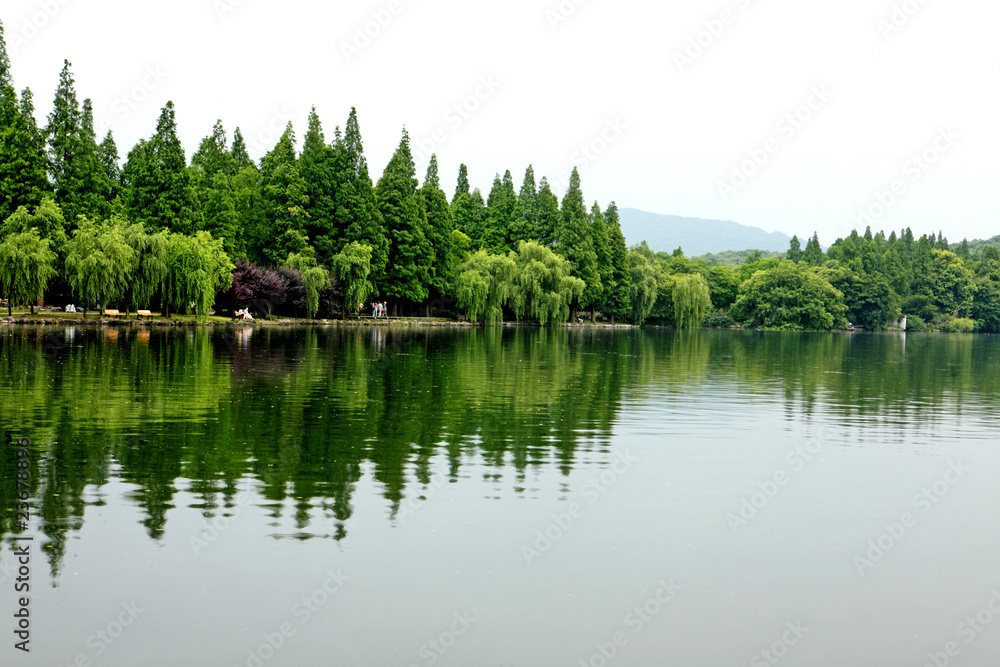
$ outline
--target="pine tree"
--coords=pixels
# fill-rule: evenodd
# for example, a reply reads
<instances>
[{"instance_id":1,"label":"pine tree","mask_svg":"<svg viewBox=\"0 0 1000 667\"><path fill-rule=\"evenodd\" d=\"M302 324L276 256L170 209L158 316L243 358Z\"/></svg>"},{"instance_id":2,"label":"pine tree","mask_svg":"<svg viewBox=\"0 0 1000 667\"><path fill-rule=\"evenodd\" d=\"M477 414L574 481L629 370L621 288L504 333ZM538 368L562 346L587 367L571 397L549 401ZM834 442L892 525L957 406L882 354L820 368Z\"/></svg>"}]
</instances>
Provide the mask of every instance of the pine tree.
<instances>
[{"instance_id":1,"label":"pine tree","mask_svg":"<svg viewBox=\"0 0 1000 667\"><path fill-rule=\"evenodd\" d=\"M375 189L376 200L390 241L389 255L383 292L394 299L420 303L427 298L433 260L433 251L427 237L429 231L427 217L417 190L418 181L415 177L415 167L410 149L408 132L404 128L400 144L383 173Z\"/></svg>"},{"instance_id":2,"label":"pine tree","mask_svg":"<svg viewBox=\"0 0 1000 667\"><path fill-rule=\"evenodd\" d=\"M35 123L31 89L26 89L22 92L20 104L17 104L16 95L8 84L0 84L0 118L7 119L0 127L0 219L5 219L21 206L32 207L38 206L51 189L48 178L44 136ZM2 47L2 33L0 33L0 71L6 54Z\"/></svg>"},{"instance_id":3,"label":"pine tree","mask_svg":"<svg viewBox=\"0 0 1000 667\"><path fill-rule=\"evenodd\" d=\"M597 261L597 271L601 287L600 292L595 294L591 303L592 308L603 308L610 296L614 270L612 260L609 237L605 219L597 202L595 200L590 215L590 224L592 241Z\"/></svg>"},{"instance_id":4,"label":"pine tree","mask_svg":"<svg viewBox=\"0 0 1000 667\"><path fill-rule=\"evenodd\" d=\"M308 215L306 233L317 254L317 261L323 265L328 265L331 257L336 254L343 245L340 231L336 224L336 214L337 204L335 194L337 164L335 149L326 144L320 120L314 106L309 114L308 127L300 160L300 172L306 184L309 202L306 208Z\"/></svg>"},{"instance_id":5,"label":"pine tree","mask_svg":"<svg viewBox=\"0 0 1000 667\"><path fill-rule=\"evenodd\" d=\"M298 238L305 238L305 228L308 217L306 210L309 202L306 183L300 174L295 149L295 138L293 128L290 121L273 149L265 157L262 165L260 179L260 215L252 235L249 249L251 257L257 261L280 265L293 250L290 246L298 244Z\"/></svg>"},{"instance_id":6,"label":"pine tree","mask_svg":"<svg viewBox=\"0 0 1000 667\"><path fill-rule=\"evenodd\" d=\"M223 238L225 251L230 258L245 258L246 252L240 221L240 217L237 212L235 195L230 178L221 172L217 172L214 176L205 206L204 221L204 229L210 232L213 238Z\"/></svg>"},{"instance_id":7,"label":"pine tree","mask_svg":"<svg viewBox=\"0 0 1000 667\"><path fill-rule=\"evenodd\" d=\"M49 155L49 168L55 188L56 199L67 218L73 225L78 215L89 213L77 197L82 187L83 155L81 140L81 113L76 95L74 79L71 70L71 62L65 60L45 133L48 139Z\"/></svg>"},{"instance_id":8,"label":"pine tree","mask_svg":"<svg viewBox=\"0 0 1000 667\"><path fill-rule=\"evenodd\" d=\"M335 199L337 204L335 228L343 239L343 244L356 242L367 245L372 248L371 279L377 293L384 282L389 253L389 241L376 203L374 190L367 166L356 109L352 107L343 136L335 139L336 164ZM338 253L344 246L338 243Z\"/></svg>"},{"instance_id":9,"label":"pine tree","mask_svg":"<svg viewBox=\"0 0 1000 667\"><path fill-rule=\"evenodd\" d=\"M453 203L461 194L470 194L470 186L468 178L468 170L466 164L460 164L455 194L452 200Z\"/></svg>"},{"instance_id":10,"label":"pine tree","mask_svg":"<svg viewBox=\"0 0 1000 667\"><path fill-rule=\"evenodd\" d=\"M536 199L536 217L535 238L539 243L552 247L556 247L556 235L560 222L559 204L558 199L551 189L546 177L540 180L539 189Z\"/></svg>"},{"instance_id":11,"label":"pine tree","mask_svg":"<svg viewBox=\"0 0 1000 667\"><path fill-rule=\"evenodd\" d=\"M437 156L432 154L425 178L420 193L428 224L428 237L435 256L431 280L431 285L440 296L450 292L453 279L453 269L459 263L454 238L455 224L446 195L440 187Z\"/></svg>"},{"instance_id":12,"label":"pine tree","mask_svg":"<svg viewBox=\"0 0 1000 667\"><path fill-rule=\"evenodd\" d=\"M228 176L234 175L237 169L236 160L227 147L228 140L221 119L216 121L211 135L203 138L197 151L192 155L191 162L192 167L198 168L202 173L205 188L214 181L214 176L220 172Z\"/></svg>"},{"instance_id":13,"label":"pine tree","mask_svg":"<svg viewBox=\"0 0 1000 667\"><path fill-rule=\"evenodd\" d=\"M113 187L101 158L101 152L97 142L94 126L93 106L89 98L84 100L81 114L79 144L80 152L78 157L79 165L80 188L76 195L78 204L85 214L102 218L109 214Z\"/></svg>"},{"instance_id":14,"label":"pine tree","mask_svg":"<svg viewBox=\"0 0 1000 667\"><path fill-rule=\"evenodd\" d=\"M786 257L789 261L798 262L802 259L802 252L800 242L796 234L792 238L790 241L790 247L786 254Z\"/></svg>"},{"instance_id":15,"label":"pine tree","mask_svg":"<svg viewBox=\"0 0 1000 667\"><path fill-rule=\"evenodd\" d=\"M620 220L616 202L611 202L605 211L604 218L607 229L609 246L612 268L612 277L607 298L609 308L612 314L612 320L616 313L624 315L628 314L631 301L630 295L631 289L631 269L626 241L620 227Z\"/></svg>"},{"instance_id":16,"label":"pine tree","mask_svg":"<svg viewBox=\"0 0 1000 667\"><path fill-rule=\"evenodd\" d=\"M233 144L232 142L231 153L234 163L234 171L237 173L247 168L252 168L256 169L256 165L254 164L247 151L245 140L239 127L234 130Z\"/></svg>"},{"instance_id":17,"label":"pine tree","mask_svg":"<svg viewBox=\"0 0 1000 667\"><path fill-rule=\"evenodd\" d=\"M123 171L123 180L125 187L125 201L131 220L143 222L152 230L165 230L189 234L201 225L196 212L197 203L195 190L190 171L187 167L185 153L176 132L175 107L169 100L162 110L158 120L156 132L148 141L141 139L130 152Z\"/></svg>"},{"instance_id":18,"label":"pine tree","mask_svg":"<svg viewBox=\"0 0 1000 667\"><path fill-rule=\"evenodd\" d=\"M486 204L478 187L472 193L464 192L458 194L452 202L452 213L456 228L469 238L471 249L477 249L481 247L483 234L486 218Z\"/></svg>"},{"instance_id":19,"label":"pine tree","mask_svg":"<svg viewBox=\"0 0 1000 667\"><path fill-rule=\"evenodd\" d=\"M120 196L121 192L121 169L119 165L119 153L110 128L98 148L99 160L103 168L111 188L111 201Z\"/></svg>"},{"instance_id":20,"label":"pine tree","mask_svg":"<svg viewBox=\"0 0 1000 667\"><path fill-rule=\"evenodd\" d=\"M510 250L507 240L507 235L514 203L510 196L507 188L497 173L487 200L486 209L486 217L480 240L480 247L495 254L505 254Z\"/></svg>"},{"instance_id":21,"label":"pine tree","mask_svg":"<svg viewBox=\"0 0 1000 667\"><path fill-rule=\"evenodd\" d=\"M520 240L537 240L537 188L533 168L530 164L526 169L521 187L516 198L511 224L510 238L513 247L517 248Z\"/></svg>"},{"instance_id":22,"label":"pine tree","mask_svg":"<svg viewBox=\"0 0 1000 667\"><path fill-rule=\"evenodd\" d=\"M818 232L814 234L807 243L806 249L804 251L802 257L802 261L811 266L819 266L824 260L824 255L818 237Z\"/></svg>"},{"instance_id":23,"label":"pine tree","mask_svg":"<svg viewBox=\"0 0 1000 667\"><path fill-rule=\"evenodd\" d=\"M587 212L582 194L578 169L574 168L570 178L568 190L562 201L559 224L556 236L556 251L571 262L575 276L585 281L587 287L578 302L585 307L591 305L600 295L601 287L597 264L597 257L594 249Z\"/></svg>"}]
</instances>

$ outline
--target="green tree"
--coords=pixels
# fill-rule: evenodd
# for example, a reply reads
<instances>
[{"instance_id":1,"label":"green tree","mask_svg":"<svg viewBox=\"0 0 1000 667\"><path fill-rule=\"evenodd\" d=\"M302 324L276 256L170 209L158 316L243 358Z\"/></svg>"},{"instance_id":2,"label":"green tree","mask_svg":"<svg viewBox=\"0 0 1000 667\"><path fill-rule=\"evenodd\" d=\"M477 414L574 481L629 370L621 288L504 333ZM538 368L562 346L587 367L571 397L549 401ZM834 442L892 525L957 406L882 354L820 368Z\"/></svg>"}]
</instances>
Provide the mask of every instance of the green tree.
<instances>
[{"instance_id":1,"label":"green tree","mask_svg":"<svg viewBox=\"0 0 1000 667\"><path fill-rule=\"evenodd\" d=\"M800 242L796 234L792 238L790 241L790 247L786 254L786 258L790 261L794 262L798 262L802 260L803 253L802 252Z\"/></svg>"},{"instance_id":2,"label":"green tree","mask_svg":"<svg viewBox=\"0 0 1000 667\"><path fill-rule=\"evenodd\" d=\"M487 326L501 324L503 319L503 306L510 298L516 266L514 259L507 255L496 255L480 249L456 270L456 291L459 307L463 309L470 320L477 323L481 317Z\"/></svg>"},{"instance_id":3,"label":"green tree","mask_svg":"<svg viewBox=\"0 0 1000 667\"><path fill-rule=\"evenodd\" d=\"M478 188L471 193L464 192L457 195L452 203L452 212L456 229L463 233L469 238L471 248L477 249L481 247L486 216L486 204Z\"/></svg>"},{"instance_id":4,"label":"green tree","mask_svg":"<svg viewBox=\"0 0 1000 667\"><path fill-rule=\"evenodd\" d=\"M330 287L330 275L325 267L318 265L314 256L293 253L289 255L285 262L285 266L296 270L301 274L306 293L306 307L307 319L311 320L319 310L319 298L320 292ZM308 241L303 237L301 242L305 245Z\"/></svg>"},{"instance_id":5,"label":"green tree","mask_svg":"<svg viewBox=\"0 0 1000 667\"><path fill-rule=\"evenodd\" d=\"M45 133L48 139L49 153L49 168L54 186L57 202L71 222L75 223L77 216L89 213L81 205L78 196L83 184L84 159L83 144L81 137L81 113L75 89L75 84L69 61L65 59Z\"/></svg>"},{"instance_id":6,"label":"green tree","mask_svg":"<svg viewBox=\"0 0 1000 667\"><path fill-rule=\"evenodd\" d=\"M534 238L542 244L552 247L556 247L556 236L561 218L558 199L552 191L547 179L543 177L539 184L539 189L536 198L536 224L534 234Z\"/></svg>"},{"instance_id":7,"label":"green tree","mask_svg":"<svg viewBox=\"0 0 1000 667\"><path fill-rule=\"evenodd\" d=\"M629 262L631 273L629 284L629 311L633 323L639 325L643 324L650 314L657 299L658 293L659 272L656 267L655 260L638 249L633 248L629 252Z\"/></svg>"},{"instance_id":8,"label":"green tree","mask_svg":"<svg viewBox=\"0 0 1000 667\"><path fill-rule=\"evenodd\" d=\"M145 223L151 229L191 234L199 224L195 211L197 204L191 173L187 167L185 154L177 133L174 103L169 100L160 112L156 132L148 141L141 139L130 152L123 171L123 184L125 188L125 201L131 220Z\"/></svg>"},{"instance_id":9,"label":"green tree","mask_svg":"<svg viewBox=\"0 0 1000 667\"><path fill-rule=\"evenodd\" d=\"M832 285L843 294L844 303L847 309L846 316L850 321L867 329L876 330L885 329L889 322L898 318L898 308L895 307L888 282L881 275L869 274L857 274L845 266L835 270L827 271L825 275Z\"/></svg>"},{"instance_id":10,"label":"green tree","mask_svg":"<svg viewBox=\"0 0 1000 667\"><path fill-rule=\"evenodd\" d=\"M470 184L468 178L468 170L466 164L460 164L455 193L452 200L453 204L461 194L470 194Z\"/></svg>"},{"instance_id":11,"label":"green tree","mask_svg":"<svg viewBox=\"0 0 1000 667\"><path fill-rule=\"evenodd\" d=\"M521 187L517 195L511 225L511 238L516 248L520 240L538 240L537 235L538 216L537 211L537 187L533 168L530 164L526 169Z\"/></svg>"},{"instance_id":12,"label":"green tree","mask_svg":"<svg viewBox=\"0 0 1000 667\"><path fill-rule=\"evenodd\" d=\"M97 303L102 315L105 305L119 301L125 294L131 277L130 271L135 264L135 252L125 238L125 221L117 218L99 224L85 217L79 219L79 225L68 244L66 267L68 282L74 293L84 304Z\"/></svg>"},{"instance_id":13,"label":"green tree","mask_svg":"<svg viewBox=\"0 0 1000 667\"><path fill-rule=\"evenodd\" d=\"M56 254L49 249L50 241L41 237L37 229L33 228L27 231L6 236L0 244L0 289L8 302L8 317L13 303L27 303L34 315L34 304L43 297L47 284L55 275Z\"/></svg>"},{"instance_id":14,"label":"green tree","mask_svg":"<svg viewBox=\"0 0 1000 667\"><path fill-rule=\"evenodd\" d=\"M515 202L504 181L497 173L486 203L486 214L480 241L482 248L494 253L505 253L510 249L508 245L508 233ZM505 180L509 178L511 172L507 171Z\"/></svg>"},{"instance_id":15,"label":"green tree","mask_svg":"<svg viewBox=\"0 0 1000 667\"><path fill-rule=\"evenodd\" d=\"M452 284L454 267L458 265L458 253L453 234L455 230L455 224L447 198L440 186L437 156L432 153L424 182L420 190L421 198L428 224L428 238L434 253L434 264L432 268L430 284L440 296L449 292Z\"/></svg>"},{"instance_id":16,"label":"green tree","mask_svg":"<svg viewBox=\"0 0 1000 667\"><path fill-rule=\"evenodd\" d=\"M598 293L591 302L591 309L604 308L610 299L613 286L614 270L607 224L599 206L596 200L591 208L590 223L592 242L595 251L597 262L596 267L601 287Z\"/></svg>"},{"instance_id":17,"label":"green tree","mask_svg":"<svg viewBox=\"0 0 1000 667\"><path fill-rule=\"evenodd\" d=\"M352 241L343 250L332 258L331 263L332 271L337 278L344 283L344 307L343 312L345 319L348 312L353 311L355 304L365 303L375 289L370 280L372 251L370 246Z\"/></svg>"},{"instance_id":18,"label":"green tree","mask_svg":"<svg viewBox=\"0 0 1000 667\"><path fill-rule=\"evenodd\" d=\"M801 260L810 266L818 266L824 262L824 255L818 237L818 233L814 233L807 243L806 248L802 255Z\"/></svg>"},{"instance_id":19,"label":"green tree","mask_svg":"<svg viewBox=\"0 0 1000 667\"><path fill-rule=\"evenodd\" d=\"M569 262L555 254L552 250L534 241L521 241L516 254L511 252L515 265L510 288L509 300L516 319L521 320L526 314L539 322L542 326L564 322L569 318L571 302L581 296L585 287L584 281L570 275L571 268Z\"/></svg>"},{"instance_id":20,"label":"green tree","mask_svg":"<svg viewBox=\"0 0 1000 667\"><path fill-rule=\"evenodd\" d=\"M52 189L48 179L48 169L44 136L37 126L34 116L33 98L30 89L23 90L19 105L13 89L8 83L0 82L0 219L5 219L21 206L36 207ZM7 57L2 42L2 32L0 32L0 57Z\"/></svg>"},{"instance_id":21,"label":"green tree","mask_svg":"<svg viewBox=\"0 0 1000 667\"><path fill-rule=\"evenodd\" d=\"M842 294L814 270L805 266L788 262L780 262L774 267L756 272L741 285L738 297L731 311L733 318L752 327L823 330L845 325L845 308Z\"/></svg>"},{"instance_id":22,"label":"green tree","mask_svg":"<svg viewBox=\"0 0 1000 667\"><path fill-rule=\"evenodd\" d=\"M164 294L167 304L178 310L188 309L191 304L198 320L206 320L218 291L229 288L232 284L234 266L224 251L222 240L213 238L208 232L199 231L192 235L174 233L167 235L166 258L167 269L164 284Z\"/></svg>"},{"instance_id":23,"label":"green tree","mask_svg":"<svg viewBox=\"0 0 1000 667\"><path fill-rule=\"evenodd\" d=\"M262 165L260 179L260 214L252 238L250 253L258 262L283 263L293 249L288 247L286 232L294 230L304 237L308 216L306 209L309 202L306 183L299 171L295 147L295 134L290 122L276 145L266 156Z\"/></svg>"},{"instance_id":24,"label":"green tree","mask_svg":"<svg viewBox=\"0 0 1000 667\"><path fill-rule=\"evenodd\" d=\"M127 269L129 278L125 294L126 310L148 308L165 281L168 269L167 260L168 241L165 233L148 233L141 223L127 224L124 229L124 241L133 251L131 266Z\"/></svg>"},{"instance_id":25,"label":"green tree","mask_svg":"<svg viewBox=\"0 0 1000 667\"><path fill-rule=\"evenodd\" d=\"M699 327L712 304L710 296L708 283L702 275L697 273L678 275L675 279L672 296L675 312L675 321L678 329Z\"/></svg>"},{"instance_id":26,"label":"green tree","mask_svg":"<svg viewBox=\"0 0 1000 667\"><path fill-rule=\"evenodd\" d=\"M612 270L610 283L608 287L607 305L612 315L612 322L616 314L627 315L630 307L631 269L629 262L627 245L620 226L620 220L616 202L611 202L605 212L604 217L607 229L609 251Z\"/></svg>"},{"instance_id":27,"label":"green tree","mask_svg":"<svg viewBox=\"0 0 1000 667\"><path fill-rule=\"evenodd\" d=\"M418 192L418 182L415 176L415 167L410 150L408 134L404 128L399 146L383 172L375 191L377 204L390 241L389 256L382 292L393 299L419 303L427 298L432 266L434 260L433 251L427 237L429 228L424 207Z\"/></svg>"},{"instance_id":28,"label":"green tree","mask_svg":"<svg viewBox=\"0 0 1000 667\"><path fill-rule=\"evenodd\" d=\"M310 242L316 250L320 264L326 264L342 245L342 231L337 225L337 200L335 195L337 168L337 156L334 148L326 144L325 138L320 120L314 106L310 113L300 163L300 171L306 185L309 200L306 209L308 216L305 229Z\"/></svg>"},{"instance_id":29,"label":"green tree","mask_svg":"<svg viewBox=\"0 0 1000 667\"><path fill-rule=\"evenodd\" d=\"M216 172L209 190L204 212L204 229L217 238L223 239L225 251L231 257L239 258L245 256L246 252L244 239L242 234L243 226L241 218L237 211L237 198L230 179L224 172Z\"/></svg>"},{"instance_id":30,"label":"green tree","mask_svg":"<svg viewBox=\"0 0 1000 667\"><path fill-rule=\"evenodd\" d=\"M563 199L560 214L560 223L557 230L556 249L558 253L570 261L575 275L585 281L587 287L577 303L585 307L599 300L602 291L597 256L593 244L588 216L580 186L580 176L578 170L574 168L570 178L569 188Z\"/></svg>"},{"instance_id":31,"label":"green tree","mask_svg":"<svg viewBox=\"0 0 1000 667\"><path fill-rule=\"evenodd\" d=\"M376 291L384 280L389 256L389 240L378 207L364 152L356 110L352 106L343 136L336 141L334 147L337 152L337 180L335 186L335 195L337 202L337 230L343 230L343 243L357 242L368 245L372 250L371 269ZM344 246L338 245L338 250Z\"/></svg>"}]
</instances>

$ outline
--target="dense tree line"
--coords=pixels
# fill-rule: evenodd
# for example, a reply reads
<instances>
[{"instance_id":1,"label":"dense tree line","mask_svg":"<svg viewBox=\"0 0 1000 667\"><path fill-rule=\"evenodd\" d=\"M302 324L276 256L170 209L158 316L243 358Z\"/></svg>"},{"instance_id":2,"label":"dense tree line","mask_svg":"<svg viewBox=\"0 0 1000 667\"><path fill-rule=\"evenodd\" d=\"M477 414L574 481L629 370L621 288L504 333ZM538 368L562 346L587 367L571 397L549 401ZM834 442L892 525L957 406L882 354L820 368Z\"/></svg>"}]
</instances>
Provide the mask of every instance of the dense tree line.
<instances>
[{"instance_id":1,"label":"dense tree line","mask_svg":"<svg viewBox=\"0 0 1000 667\"><path fill-rule=\"evenodd\" d=\"M133 146L122 165L111 130L98 142L91 99L78 100L70 63L65 62L45 127L37 126L31 90L15 91L0 27L0 289L9 306L47 301L135 309L155 307L206 317L213 307L226 311L249 305L263 315L342 317L373 297L388 300L394 314L459 314L493 324L509 319L556 323L586 315L688 327L737 324L773 328L837 328L852 323L877 330L907 314L909 328L994 331L1000 329L1000 269L995 246L978 241L950 246L940 233L915 239L912 232L850 234L824 252L815 233L803 246L795 236L785 257L764 256L757 251L690 260L681 253L654 253L644 244L627 248L615 203L587 205L575 168L561 200L529 164L518 188L510 171L495 175L487 197L471 185L467 166L461 164L451 201L442 189L436 155L419 182L406 130L377 182L370 176L355 108L328 139L316 109L311 110L300 153L291 122L265 157L253 162L239 127L230 136L219 120L188 160L177 134L176 109L171 101L163 107L152 135Z\"/></svg>"}]
</instances>

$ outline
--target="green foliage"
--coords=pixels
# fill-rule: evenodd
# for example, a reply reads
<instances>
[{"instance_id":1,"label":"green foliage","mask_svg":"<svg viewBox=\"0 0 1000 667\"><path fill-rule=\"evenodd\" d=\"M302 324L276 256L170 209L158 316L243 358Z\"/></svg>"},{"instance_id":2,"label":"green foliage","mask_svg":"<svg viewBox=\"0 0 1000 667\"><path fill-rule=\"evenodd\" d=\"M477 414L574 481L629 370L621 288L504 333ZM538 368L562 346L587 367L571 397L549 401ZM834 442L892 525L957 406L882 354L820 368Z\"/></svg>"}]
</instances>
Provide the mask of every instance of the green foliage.
<instances>
[{"instance_id":1,"label":"green foliage","mask_svg":"<svg viewBox=\"0 0 1000 667\"><path fill-rule=\"evenodd\" d=\"M287 245L286 232L295 231L303 238L308 215L306 208L309 201L306 183L300 174L294 146L295 142L294 131L290 122L274 148L265 156L260 173L260 213L252 238L249 254L258 261L281 265L293 249Z\"/></svg>"},{"instance_id":2,"label":"green foliage","mask_svg":"<svg viewBox=\"0 0 1000 667\"><path fill-rule=\"evenodd\" d=\"M756 258L753 261L761 259L767 259L784 257L785 253L770 251L755 250L750 250L734 251L730 250L717 253L709 253L693 259L702 259L710 265L724 265L730 267L737 267L747 262L748 257L752 255Z\"/></svg>"},{"instance_id":3,"label":"green foliage","mask_svg":"<svg viewBox=\"0 0 1000 667\"><path fill-rule=\"evenodd\" d=\"M973 333L977 328L977 324L972 318L951 318L941 324L940 329L942 331L952 333Z\"/></svg>"},{"instance_id":4,"label":"green foliage","mask_svg":"<svg viewBox=\"0 0 1000 667\"><path fill-rule=\"evenodd\" d=\"M611 278L607 288L607 300L606 307L612 314L627 315L631 306L630 290L631 286L631 268L629 262L627 245L620 226L620 220L616 203L611 201L604 215L605 224L607 229L609 256L611 265Z\"/></svg>"},{"instance_id":5,"label":"green foliage","mask_svg":"<svg viewBox=\"0 0 1000 667\"><path fill-rule=\"evenodd\" d=\"M420 191L421 200L428 224L427 238L434 253L434 259L429 283L440 295L450 291L453 279L453 269L459 262L458 252L453 234L455 226L451 208L448 203L445 193L441 190L439 181L437 156L432 154L425 179Z\"/></svg>"},{"instance_id":6,"label":"green foliage","mask_svg":"<svg viewBox=\"0 0 1000 667\"><path fill-rule=\"evenodd\" d=\"M114 303L125 297L135 260L135 251L128 243L125 232L127 223L124 219L116 218L100 223L96 223L83 216L67 245L68 251L65 263L68 281L75 295L86 303L98 303L102 310L109 303Z\"/></svg>"},{"instance_id":7,"label":"green foliage","mask_svg":"<svg viewBox=\"0 0 1000 667\"><path fill-rule=\"evenodd\" d=\"M786 261L772 268L757 271L741 285L738 297L731 312L735 319L753 327L796 329L828 329L845 325L843 295L815 270Z\"/></svg>"},{"instance_id":8,"label":"green foliage","mask_svg":"<svg viewBox=\"0 0 1000 667\"><path fill-rule=\"evenodd\" d=\"M357 242L351 242L341 252L332 258L331 265L334 275L345 284L345 301L344 310L345 316L349 309L353 310L355 304L364 303L375 290L370 280L372 251L371 247Z\"/></svg>"},{"instance_id":9,"label":"green foliage","mask_svg":"<svg viewBox=\"0 0 1000 667\"><path fill-rule=\"evenodd\" d=\"M213 238L208 232L200 231L191 236L182 234L170 234L167 239L166 259L167 271L164 287L164 295L170 305L179 310L187 309L192 303L196 318L206 320L213 304L216 293L231 286L234 266L224 251L222 240Z\"/></svg>"},{"instance_id":10,"label":"green foliage","mask_svg":"<svg viewBox=\"0 0 1000 667\"><path fill-rule=\"evenodd\" d=\"M829 280L831 284L843 294L844 303L847 309L846 316L853 323L866 329L879 330L885 329L889 322L898 319L899 311L894 302L888 282L879 274L858 274L847 268L821 270L822 274Z\"/></svg>"},{"instance_id":11,"label":"green foliage","mask_svg":"<svg viewBox=\"0 0 1000 667\"><path fill-rule=\"evenodd\" d=\"M654 259L637 248L629 251L629 262L631 271L629 292L630 304L629 312L633 323L641 325L649 316L657 299L659 274Z\"/></svg>"},{"instance_id":12,"label":"green foliage","mask_svg":"<svg viewBox=\"0 0 1000 667\"><path fill-rule=\"evenodd\" d=\"M803 254L798 236L794 234L790 241L790 247L786 254L786 258L790 261L796 262L801 261Z\"/></svg>"},{"instance_id":13,"label":"green foliage","mask_svg":"<svg viewBox=\"0 0 1000 667\"><path fill-rule=\"evenodd\" d=\"M11 311L11 306L15 303L25 303L30 305L33 313L34 303L42 298L48 282L57 274L55 269L56 255L49 247L51 241L41 237L37 229L33 228L23 232L7 235L0 244L0 291L8 301L8 315Z\"/></svg>"},{"instance_id":14,"label":"green foliage","mask_svg":"<svg viewBox=\"0 0 1000 667\"><path fill-rule=\"evenodd\" d=\"M370 246L372 250L371 269L376 289L387 279L385 274L389 256L389 241L377 203L364 152L356 110L352 107L343 136L336 139L334 146L337 157L336 165L337 173L335 189L335 197L337 204L337 219L335 229L343 231L343 242L337 246L338 251L345 243L358 242Z\"/></svg>"},{"instance_id":15,"label":"green foliage","mask_svg":"<svg viewBox=\"0 0 1000 667\"><path fill-rule=\"evenodd\" d=\"M141 222L124 227L124 241L134 252L131 265L128 270L129 278L126 296L127 305L135 309L148 308L154 297L160 289L167 275L167 237L162 233L148 233Z\"/></svg>"},{"instance_id":16,"label":"green foliage","mask_svg":"<svg viewBox=\"0 0 1000 667\"><path fill-rule=\"evenodd\" d=\"M801 257L801 261L811 266L818 266L822 264L824 260L824 255L818 237L818 233L814 233L807 243L807 245Z\"/></svg>"},{"instance_id":17,"label":"green foliage","mask_svg":"<svg viewBox=\"0 0 1000 667\"><path fill-rule=\"evenodd\" d=\"M574 299L579 299L585 287L584 281L570 275L570 263L536 241L521 241L516 254L512 253L515 265L510 293L510 304L517 320L522 320L525 315L536 320L543 326L567 321L570 314L570 305Z\"/></svg>"},{"instance_id":18,"label":"green foliage","mask_svg":"<svg viewBox=\"0 0 1000 667\"><path fill-rule=\"evenodd\" d=\"M496 325L502 323L502 308L511 296L513 278L516 270L515 260L508 255L494 255L480 249L456 269L456 293L459 305L471 321L477 322L482 318L486 325Z\"/></svg>"},{"instance_id":19,"label":"green foliage","mask_svg":"<svg viewBox=\"0 0 1000 667\"><path fill-rule=\"evenodd\" d=\"M581 305L588 306L600 299L602 288L598 266L598 259L594 248L588 215L582 195L579 171L574 167L567 192L562 201L559 224L556 234L556 248L558 253L570 261L575 276L584 280L587 286L579 301Z\"/></svg>"},{"instance_id":20,"label":"green foliage","mask_svg":"<svg viewBox=\"0 0 1000 667\"><path fill-rule=\"evenodd\" d=\"M702 275L696 273L679 276L675 279L672 294L675 313L675 321L678 328L696 328L700 325L712 304L709 291L708 283Z\"/></svg>"},{"instance_id":21,"label":"green foliage","mask_svg":"<svg viewBox=\"0 0 1000 667\"><path fill-rule=\"evenodd\" d=\"M427 298L434 256L434 251L428 240L429 227L423 203L417 189L418 183L415 177L415 168L410 150L408 134L404 128L400 143L377 185L375 191L377 206L390 241L389 256L382 292L393 298L419 303Z\"/></svg>"},{"instance_id":22,"label":"green foliage","mask_svg":"<svg viewBox=\"0 0 1000 667\"><path fill-rule=\"evenodd\" d=\"M52 189L48 177L44 135L36 125L31 90L25 89L22 93L21 102L18 106L15 91L9 84L0 82L0 219L5 219L21 206L36 207Z\"/></svg>"}]
</instances>

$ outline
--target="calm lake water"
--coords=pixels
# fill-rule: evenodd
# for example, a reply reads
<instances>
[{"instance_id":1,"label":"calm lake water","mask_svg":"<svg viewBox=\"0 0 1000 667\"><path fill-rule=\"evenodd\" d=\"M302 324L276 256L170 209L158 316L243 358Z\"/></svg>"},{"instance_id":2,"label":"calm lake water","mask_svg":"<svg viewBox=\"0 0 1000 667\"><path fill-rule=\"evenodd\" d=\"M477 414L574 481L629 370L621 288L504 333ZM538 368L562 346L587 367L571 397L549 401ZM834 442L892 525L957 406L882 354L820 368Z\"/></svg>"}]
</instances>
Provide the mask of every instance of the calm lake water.
<instances>
[{"instance_id":1,"label":"calm lake water","mask_svg":"<svg viewBox=\"0 0 1000 667\"><path fill-rule=\"evenodd\" d=\"M706 665L911 666L1000 665L1000 338L975 335L795 333L725 331L357 329L342 328L209 330L17 329L0 329L0 422L15 438L28 437L31 515L25 530L16 526L17 447L5 445L0 461L0 664L163 666L410 665ZM15 650L17 545L30 544L30 655Z\"/></svg>"}]
</instances>

